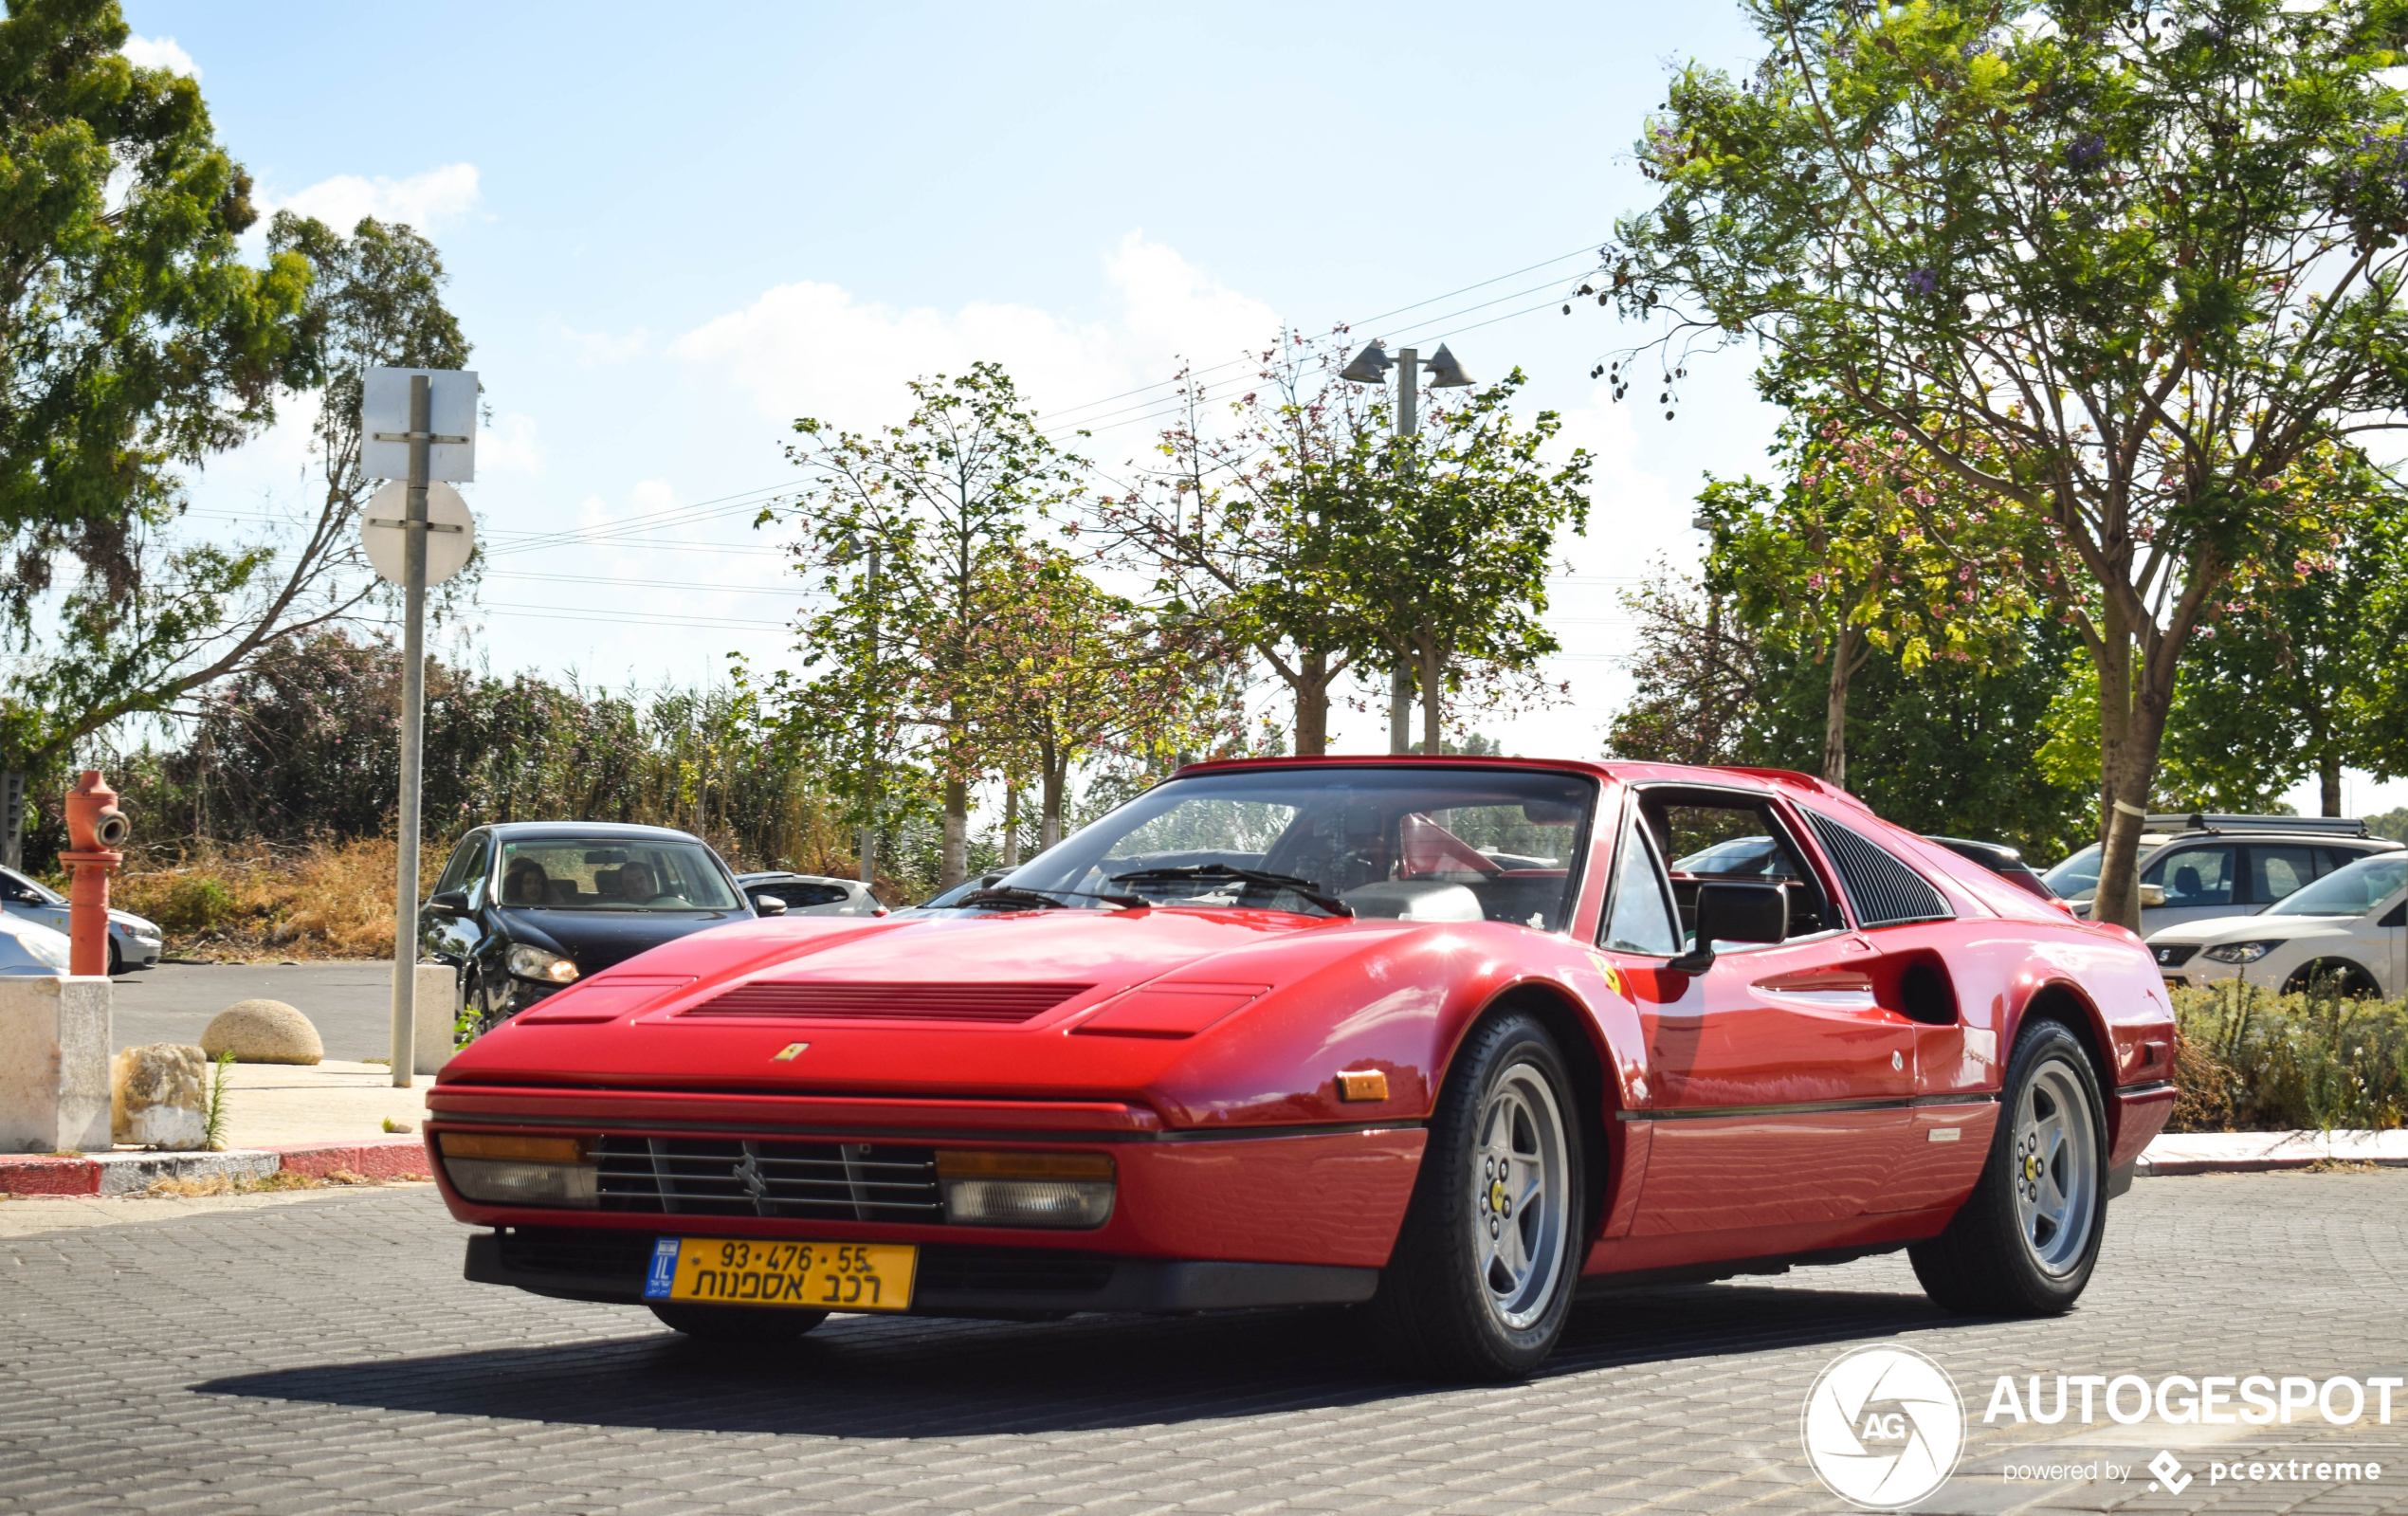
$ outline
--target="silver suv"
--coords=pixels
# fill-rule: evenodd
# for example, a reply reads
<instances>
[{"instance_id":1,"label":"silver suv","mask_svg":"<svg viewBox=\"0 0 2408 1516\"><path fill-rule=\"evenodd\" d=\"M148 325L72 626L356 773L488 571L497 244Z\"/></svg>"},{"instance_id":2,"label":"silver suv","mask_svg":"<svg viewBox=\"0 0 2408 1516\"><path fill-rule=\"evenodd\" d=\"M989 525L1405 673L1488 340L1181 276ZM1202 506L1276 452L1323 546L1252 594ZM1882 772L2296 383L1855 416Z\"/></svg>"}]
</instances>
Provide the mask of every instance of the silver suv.
<instances>
[{"instance_id":1,"label":"silver suv","mask_svg":"<svg viewBox=\"0 0 2408 1516\"><path fill-rule=\"evenodd\" d=\"M2402 844L2371 833L2358 818L2188 813L2148 815L2140 845L2143 936L2191 920L2253 914L2335 869L2370 854L2401 849ZM2088 917L2100 868L2100 849L2095 843L2068 857L2042 876L2077 915Z\"/></svg>"}]
</instances>

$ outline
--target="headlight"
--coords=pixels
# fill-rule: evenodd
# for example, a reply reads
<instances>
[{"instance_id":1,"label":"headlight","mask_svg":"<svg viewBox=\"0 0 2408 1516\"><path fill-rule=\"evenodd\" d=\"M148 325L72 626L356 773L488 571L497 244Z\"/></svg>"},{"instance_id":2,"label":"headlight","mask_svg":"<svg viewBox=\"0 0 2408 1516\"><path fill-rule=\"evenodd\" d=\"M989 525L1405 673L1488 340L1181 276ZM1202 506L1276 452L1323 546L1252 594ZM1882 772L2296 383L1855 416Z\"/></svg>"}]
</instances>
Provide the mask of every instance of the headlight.
<instances>
[{"instance_id":1,"label":"headlight","mask_svg":"<svg viewBox=\"0 0 2408 1516\"><path fill-rule=\"evenodd\" d=\"M1003 1153L947 1150L938 1153L938 1170L944 1196L948 1220L957 1224L1041 1228L1094 1228L1109 1218L1116 1190L1114 1161L1109 1155L1067 1153Z\"/></svg>"},{"instance_id":2,"label":"headlight","mask_svg":"<svg viewBox=\"0 0 2408 1516\"><path fill-rule=\"evenodd\" d=\"M579 970L571 959L546 950L527 945L515 945L508 950L507 962L510 972L519 977L554 983L570 983L579 977Z\"/></svg>"},{"instance_id":3,"label":"headlight","mask_svg":"<svg viewBox=\"0 0 2408 1516\"><path fill-rule=\"evenodd\" d=\"M2203 956L2210 959L2232 964L2246 964L2257 961L2281 943L2275 941L2252 941L2219 944L2204 949Z\"/></svg>"},{"instance_id":4,"label":"headlight","mask_svg":"<svg viewBox=\"0 0 2408 1516\"><path fill-rule=\"evenodd\" d=\"M446 1171L454 1187L465 1199L491 1204L589 1208L596 1206L596 1169L589 1141L583 1138L445 1132L438 1136Z\"/></svg>"}]
</instances>

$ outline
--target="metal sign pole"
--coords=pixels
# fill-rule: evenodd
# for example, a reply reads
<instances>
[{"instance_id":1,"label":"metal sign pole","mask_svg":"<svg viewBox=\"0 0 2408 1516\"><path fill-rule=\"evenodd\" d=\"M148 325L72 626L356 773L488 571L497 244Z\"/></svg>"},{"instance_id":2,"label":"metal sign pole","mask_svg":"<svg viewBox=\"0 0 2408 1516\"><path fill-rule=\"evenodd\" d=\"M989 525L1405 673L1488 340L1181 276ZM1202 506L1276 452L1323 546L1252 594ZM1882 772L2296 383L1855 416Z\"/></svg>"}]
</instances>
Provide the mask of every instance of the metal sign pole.
<instances>
[{"instance_id":1,"label":"metal sign pole","mask_svg":"<svg viewBox=\"0 0 2408 1516\"><path fill-rule=\"evenodd\" d=\"M432 434L430 382L424 374L410 379L409 470L404 531L406 619L403 672L394 961L391 1018L391 1080L393 1087L411 1087L414 1052L415 964L417 957L421 780L424 693L423 645L427 567L427 501Z\"/></svg>"}]
</instances>

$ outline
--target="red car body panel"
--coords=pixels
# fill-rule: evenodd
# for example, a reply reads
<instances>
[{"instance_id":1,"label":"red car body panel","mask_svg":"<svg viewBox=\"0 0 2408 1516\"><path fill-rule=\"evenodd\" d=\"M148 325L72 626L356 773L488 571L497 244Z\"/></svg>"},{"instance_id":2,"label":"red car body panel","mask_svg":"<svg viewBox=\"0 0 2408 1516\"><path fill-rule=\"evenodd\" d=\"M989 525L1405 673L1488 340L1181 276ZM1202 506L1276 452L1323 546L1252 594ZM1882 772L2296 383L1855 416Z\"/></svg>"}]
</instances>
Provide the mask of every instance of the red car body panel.
<instances>
[{"instance_id":1,"label":"red car body panel","mask_svg":"<svg viewBox=\"0 0 2408 1516\"><path fill-rule=\"evenodd\" d=\"M1997 1119L2003 1058L2026 1012L2045 999L2089 1041L2102 1069L2112 1165L2127 1164L2162 1124L2171 1104L2172 1019L2152 959L2128 931L2083 922L1802 774L1639 764L1402 758L1323 759L1322 764L1487 764L1588 775L1601 791L1570 929L1553 934L1507 923L1334 919L1246 909L1065 910L930 918L761 920L679 939L556 995L458 1053L429 1095L428 1140L449 1209L474 1225L1004 1245L1162 1258L1377 1268L1387 1260L1412 1196L1427 1120L1464 1033L1501 996L1545 1008L1595 1061L1585 1125L1596 1196L1585 1272L1608 1274L1892 1246L1939 1232L1975 1183ZM660 1215L488 1206L465 1199L443 1174L440 1135L458 1130L878 1141L1110 1152L1121 1186L1110 1220L1090 1232L724 1216L676 1223ZM1953 919L1847 931L1723 956L1703 975L1595 947L1626 793L1652 783L1735 791L1779 809L1834 902L1844 894L1800 808L1846 824L1910 864L1947 899ZM1059 999L1020 1023L702 1010L730 989L771 1007L848 985L907 987L913 1003L1019 985ZM1956 1008L1944 1024L1908 1014L1936 971ZM1384 1102L1341 1101L1341 1070L1383 1072ZM1183 776L1297 762L1197 764Z\"/></svg>"}]
</instances>

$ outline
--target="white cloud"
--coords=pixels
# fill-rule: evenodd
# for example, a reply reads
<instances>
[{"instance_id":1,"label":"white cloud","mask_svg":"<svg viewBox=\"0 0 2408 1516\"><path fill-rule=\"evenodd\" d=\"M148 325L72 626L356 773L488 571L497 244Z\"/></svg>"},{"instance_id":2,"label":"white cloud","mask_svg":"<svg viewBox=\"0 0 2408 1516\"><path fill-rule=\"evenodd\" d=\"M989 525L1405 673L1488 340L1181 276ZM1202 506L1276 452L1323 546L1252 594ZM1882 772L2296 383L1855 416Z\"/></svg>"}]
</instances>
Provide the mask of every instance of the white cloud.
<instances>
[{"instance_id":1,"label":"white cloud","mask_svg":"<svg viewBox=\"0 0 2408 1516\"><path fill-rule=\"evenodd\" d=\"M641 355L649 347L649 336L647 330L639 327L625 335L606 333L582 333L561 324L557 331L577 350L581 365L589 368L616 364Z\"/></svg>"},{"instance_id":2,"label":"white cloud","mask_svg":"<svg viewBox=\"0 0 2408 1516\"><path fill-rule=\"evenodd\" d=\"M364 216L406 224L422 232L430 232L441 223L461 217L477 205L480 195L479 172L473 164L462 162L437 168L401 179L343 174L309 186L289 196L269 200L270 210L288 210L319 219L345 234Z\"/></svg>"},{"instance_id":3,"label":"white cloud","mask_svg":"<svg viewBox=\"0 0 2408 1516\"><path fill-rule=\"evenodd\" d=\"M538 436L535 418L516 411L493 415L482 426L477 450L478 470L481 476L492 472L539 477L544 470L546 453Z\"/></svg>"},{"instance_id":4,"label":"white cloud","mask_svg":"<svg viewBox=\"0 0 2408 1516\"><path fill-rule=\"evenodd\" d=\"M201 69L173 37L147 38L130 35L120 50L137 67L161 68L197 80L201 75Z\"/></svg>"},{"instance_id":5,"label":"white cloud","mask_svg":"<svg viewBox=\"0 0 2408 1516\"><path fill-rule=\"evenodd\" d=\"M668 349L701 382L723 382L739 392L761 414L783 421L806 413L853 428L897 417L906 379L939 373L959 374L975 360L1001 362L1041 413L1066 411L1129 388L1166 379L1182 355L1209 365L1269 345L1281 324L1269 306L1220 284L1170 248L1132 231L1102 260L1112 309L1104 320L1081 323L1029 305L975 301L952 313L861 301L840 285L806 281L775 286L748 306L715 319L673 341ZM1074 415L1086 422L1116 408Z\"/></svg>"}]
</instances>

